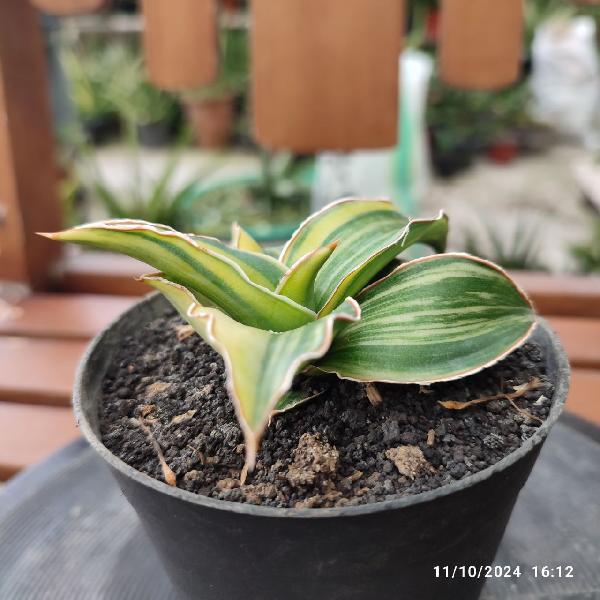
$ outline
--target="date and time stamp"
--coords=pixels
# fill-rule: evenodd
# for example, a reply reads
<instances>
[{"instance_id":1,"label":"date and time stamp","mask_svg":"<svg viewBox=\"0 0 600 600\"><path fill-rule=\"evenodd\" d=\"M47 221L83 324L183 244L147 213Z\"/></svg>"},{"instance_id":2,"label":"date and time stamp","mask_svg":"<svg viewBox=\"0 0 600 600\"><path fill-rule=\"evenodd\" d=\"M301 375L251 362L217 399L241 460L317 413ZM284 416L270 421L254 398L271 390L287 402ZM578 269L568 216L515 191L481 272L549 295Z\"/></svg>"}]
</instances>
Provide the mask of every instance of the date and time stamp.
<instances>
[{"instance_id":1,"label":"date and time stamp","mask_svg":"<svg viewBox=\"0 0 600 600\"><path fill-rule=\"evenodd\" d=\"M536 579L566 579L576 577L573 565L535 565L526 567L505 565L436 565L434 568L434 578L457 579L461 578L478 579L503 578L518 578L526 576L532 577Z\"/></svg>"}]
</instances>

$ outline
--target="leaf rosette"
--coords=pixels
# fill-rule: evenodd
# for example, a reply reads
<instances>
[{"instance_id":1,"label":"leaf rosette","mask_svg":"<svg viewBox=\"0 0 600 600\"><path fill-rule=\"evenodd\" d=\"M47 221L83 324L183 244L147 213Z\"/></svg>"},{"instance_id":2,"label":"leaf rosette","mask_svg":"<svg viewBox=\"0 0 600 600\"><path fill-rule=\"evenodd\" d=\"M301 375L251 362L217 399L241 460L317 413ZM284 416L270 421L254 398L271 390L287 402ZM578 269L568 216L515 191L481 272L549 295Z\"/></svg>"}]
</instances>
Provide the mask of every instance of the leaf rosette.
<instances>
[{"instance_id":1,"label":"leaf rosette","mask_svg":"<svg viewBox=\"0 0 600 600\"><path fill-rule=\"evenodd\" d=\"M233 225L231 245L209 237L183 233L162 225L127 219L100 221L45 236L123 253L143 261L160 272L140 278L163 294L198 334L224 358L228 387L245 440L247 468L253 469L262 436L272 414L292 409L305 400L290 390L295 374L305 369L333 373L341 377L365 382L428 383L461 378L494 364L526 340L535 326L535 315L529 298L502 269L487 261L466 254L444 253L449 223L443 212L431 219L411 219L401 214L389 200L346 199L334 202L305 220L285 245L278 258L271 257L240 225ZM436 254L405 262L388 272L405 250L417 243L428 245Z\"/></svg>"}]
</instances>

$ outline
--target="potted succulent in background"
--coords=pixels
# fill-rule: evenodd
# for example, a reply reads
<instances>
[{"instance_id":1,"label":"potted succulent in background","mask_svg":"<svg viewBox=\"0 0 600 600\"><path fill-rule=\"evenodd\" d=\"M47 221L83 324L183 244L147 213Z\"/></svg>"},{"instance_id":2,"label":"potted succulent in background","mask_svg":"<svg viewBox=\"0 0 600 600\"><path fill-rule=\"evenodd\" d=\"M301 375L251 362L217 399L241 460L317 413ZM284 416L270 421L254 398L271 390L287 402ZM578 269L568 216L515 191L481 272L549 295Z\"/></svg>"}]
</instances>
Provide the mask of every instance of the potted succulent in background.
<instances>
[{"instance_id":1,"label":"potted succulent in background","mask_svg":"<svg viewBox=\"0 0 600 600\"><path fill-rule=\"evenodd\" d=\"M179 112L177 104L172 96L166 92L158 89L145 80L141 80L131 96L131 106L136 124L138 139L141 144L148 147L159 147L168 145L172 139Z\"/></svg>"},{"instance_id":2,"label":"potted succulent in background","mask_svg":"<svg viewBox=\"0 0 600 600\"><path fill-rule=\"evenodd\" d=\"M411 220L399 214L390 201L349 199L333 203L306 220L274 259L243 229L235 226L230 247L213 238L183 234L163 225L125 219L93 223L48 236L130 254L160 271L141 278L167 298L177 313L158 294L145 299L98 336L83 359L73 399L81 430L112 470L155 545L174 584L188 598L237 600L243 598L392 599L477 598L485 577L444 577L444 567L491 564L519 490L526 480L549 429L559 415L568 388L568 365L557 339L535 315L529 300L505 272L490 262L464 254L436 254L397 265L396 256L417 242L443 253L447 232L447 217Z\"/></svg>"},{"instance_id":3,"label":"potted succulent in background","mask_svg":"<svg viewBox=\"0 0 600 600\"><path fill-rule=\"evenodd\" d=\"M516 158L522 146L526 148L531 145L528 138L535 137L540 128L528 114L527 109L529 92L526 83L522 81L508 88L498 91L466 91L454 89L435 79L433 83L428 103L427 120L431 138L433 167L440 176L451 176L469 166L476 155L485 152L490 159L500 164L507 164Z\"/></svg>"},{"instance_id":4,"label":"potted succulent in background","mask_svg":"<svg viewBox=\"0 0 600 600\"><path fill-rule=\"evenodd\" d=\"M141 57L136 53L130 52L129 58L112 81L110 85L110 94L114 105L118 107L127 128L127 132L130 137L134 129L138 143L148 147L159 147L167 145L172 139L179 114L179 107L174 97L166 91L158 89L148 81Z\"/></svg>"},{"instance_id":5,"label":"potted succulent in background","mask_svg":"<svg viewBox=\"0 0 600 600\"><path fill-rule=\"evenodd\" d=\"M221 49L220 70L217 80L209 85L181 94L187 116L195 136L198 145L206 148L217 149L226 146L231 139L234 132L236 114L235 103L236 99L244 90L247 84L248 72L247 34L244 30L228 28L221 31L220 42Z\"/></svg>"},{"instance_id":6,"label":"potted succulent in background","mask_svg":"<svg viewBox=\"0 0 600 600\"><path fill-rule=\"evenodd\" d=\"M114 103L110 93L112 78L119 79L119 74L127 60L129 52L123 45L117 44L105 45L97 43L87 47L82 46L74 50L63 49L61 53L61 60L68 78L70 95L81 119L84 130L89 141L94 144L100 144L109 141L120 133L119 109Z\"/></svg>"},{"instance_id":7,"label":"potted succulent in background","mask_svg":"<svg viewBox=\"0 0 600 600\"><path fill-rule=\"evenodd\" d=\"M188 229L226 238L230 230L230 222L243 213L243 226L258 242L278 242L289 237L309 212L311 189L314 173L314 159L310 157L300 157L287 152L273 153L261 150L260 172L226 179L216 183L203 197L203 210L188 211Z\"/></svg>"}]
</instances>

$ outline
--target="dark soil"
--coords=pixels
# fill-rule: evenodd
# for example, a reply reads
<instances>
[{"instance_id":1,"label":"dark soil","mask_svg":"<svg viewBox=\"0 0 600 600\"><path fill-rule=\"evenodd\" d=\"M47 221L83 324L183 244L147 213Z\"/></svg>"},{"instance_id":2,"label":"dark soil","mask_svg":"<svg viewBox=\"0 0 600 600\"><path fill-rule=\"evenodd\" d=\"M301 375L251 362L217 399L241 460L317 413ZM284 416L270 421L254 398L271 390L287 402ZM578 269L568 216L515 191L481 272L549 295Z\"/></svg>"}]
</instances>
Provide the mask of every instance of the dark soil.
<instances>
[{"instance_id":1,"label":"dark soil","mask_svg":"<svg viewBox=\"0 0 600 600\"><path fill-rule=\"evenodd\" d=\"M382 400L376 407L368 400L366 385L327 375L311 379L299 377L294 385L308 395L320 392L320 396L284 414L274 416L263 441L256 468L243 485L239 484L244 454L243 439L225 388L222 359L195 334L187 335L182 321L170 312L122 342L104 383L100 418L102 438L107 448L129 465L161 481L166 478L157 453L146 432L151 432L180 488L219 499L280 507L329 507L377 502L431 490L486 468L519 447L532 434L549 413L554 386L546 380L542 348L530 342L498 364L466 379L429 386L377 384L370 394L376 401L378 392ZM445 409L437 401L465 401L514 390L514 386L528 383L537 376L542 383L511 402L505 399L488 401L462 410ZM140 416L144 420L146 433L140 425Z\"/></svg>"}]
</instances>

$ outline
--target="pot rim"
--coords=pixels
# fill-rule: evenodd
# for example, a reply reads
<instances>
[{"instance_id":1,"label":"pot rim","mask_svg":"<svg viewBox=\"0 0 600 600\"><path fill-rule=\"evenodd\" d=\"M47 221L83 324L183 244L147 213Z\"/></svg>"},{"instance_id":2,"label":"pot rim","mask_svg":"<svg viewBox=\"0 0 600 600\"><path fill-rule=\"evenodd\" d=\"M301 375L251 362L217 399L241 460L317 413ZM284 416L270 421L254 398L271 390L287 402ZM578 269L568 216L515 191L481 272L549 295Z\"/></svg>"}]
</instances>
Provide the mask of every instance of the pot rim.
<instances>
[{"instance_id":1,"label":"pot rim","mask_svg":"<svg viewBox=\"0 0 600 600\"><path fill-rule=\"evenodd\" d=\"M73 390L73 407L77 423L84 437L91 446L112 468L141 485L180 500L211 509L227 511L245 515L276 518L327 518L371 515L383 511L400 509L431 501L473 486L508 468L543 442L560 415L565 403L570 381L570 366L562 344L545 319L537 315L537 325L548 339L555 355L557 377L551 410L543 424L515 450L496 463L474 474L432 490L396 499L355 506L324 508L279 508L220 500L171 486L131 467L108 450L94 430L82 407L82 398L86 393L83 389L83 382L91 357L102 349L102 343L109 332L128 319L144 305L153 303L160 294L152 293L130 307L96 336L89 345L79 363Z\"/></svg>"}]
</instances>

